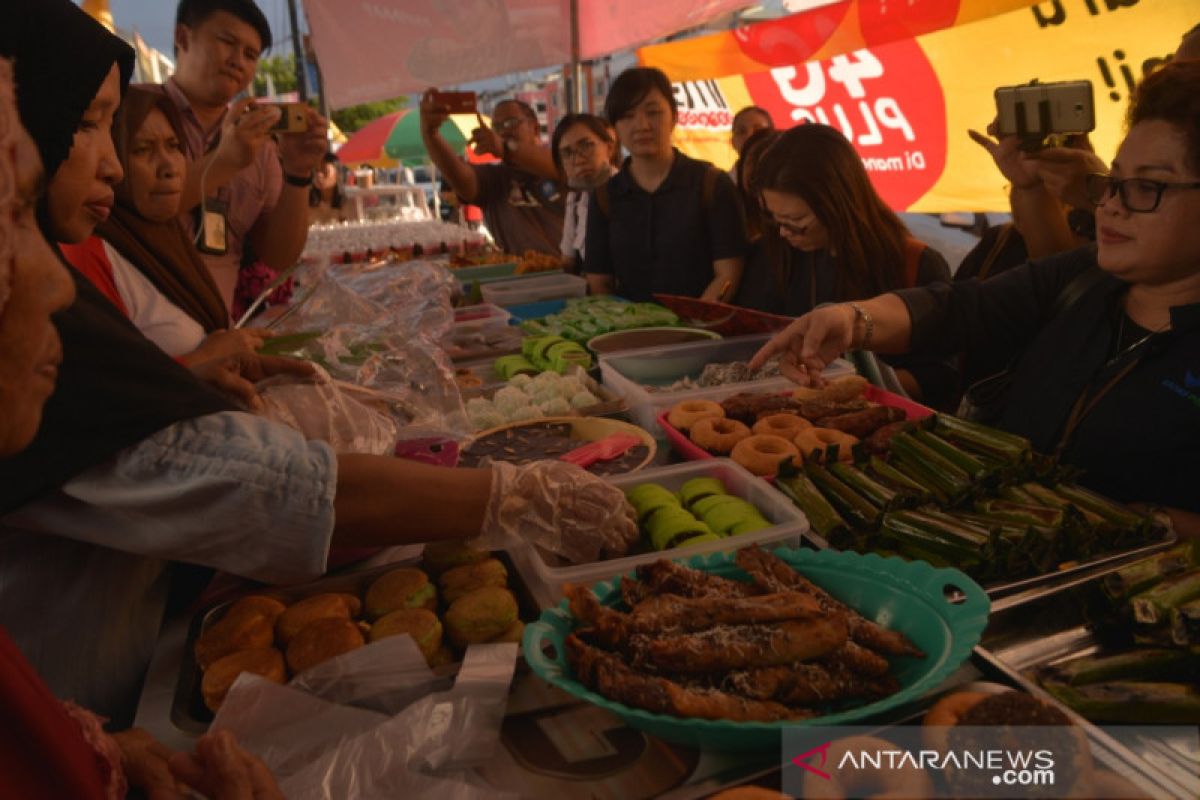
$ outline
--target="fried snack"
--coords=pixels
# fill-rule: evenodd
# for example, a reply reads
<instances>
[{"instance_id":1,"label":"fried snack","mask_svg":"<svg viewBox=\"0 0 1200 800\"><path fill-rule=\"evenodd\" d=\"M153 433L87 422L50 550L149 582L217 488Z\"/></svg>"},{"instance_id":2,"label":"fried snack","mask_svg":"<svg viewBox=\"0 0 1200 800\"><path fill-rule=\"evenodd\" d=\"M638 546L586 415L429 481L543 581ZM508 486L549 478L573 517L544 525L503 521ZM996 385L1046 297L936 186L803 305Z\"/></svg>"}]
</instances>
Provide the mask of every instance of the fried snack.
<instances>
[{"instance_id":1,"label":"fried snack","mask_svg":"<svg viewBox=\"0 0 1200 800\"><path fill-rule=\"evenodd\" d=\"M780 666L748 669L729 673L724 684L734 692L754 699L773 700L791 705L815 705L838 701L881 698L894 693L899 689L898 682L891 675L875 679L864 677L844 668L821 663L796 663Z\"/></svg>"},{"instance_id":2,"label":"fried snack","mask_svg":"<svg viewBox=\"0 0 1200 800\"><path fill-rule=\"evenodd\" d=\"M812 594L829 610L838 611L846 615L851 637L855 642L878 652L893 655L924 657L924 653L901 633L883 628L876 623L866 619L809 581L773 554L756 545L738 551L735 558L737 565L749 574L754 582L766 591L797 591Z\"/></svg>"},{"instance_id":3,"label":"fried snack","mask_svg":"<svg viewBox=\"0 0 1200 800\"><path fill-rule=\"evenodd\" d=\"M443 616L446 633L452 643L460 647L470 644L485 642L505 632L518 618L518 608L514 596L506 589L492 586L478 589L457 599Z\"/></svg>"},{"instance_id":4,"label":"fried snack","mask_svg":"<svg viewBox=\"0 0 1200 800\"><path fill-rule=\"evenodd\" d=\"M370 641L374 642L390 636L409 634L427 661L431 662L443 644L443 625L434 613L424 608L397 610L381 618L372 625L369 634Z\"/></svg>"},{"instance_id":5,"label":"fried snack","mask_svg":"<svg viewBox=\"0 0 1200 800\"><path fill-rule=\"evenodd\" d=\"M871 404L863 398L858 398L853 400L843 401L833 401L820 399L807 401L798 401L800 414L816 424L824 425L823 420L828 417L832 417L859 411L869 408Z\"/></svg>"},{"instance_id":6,"label":"fried snack","mask_svg":"<svg viewBox=\"0 0 1200 800\"><path fill-rule=\"evenodd\" d=\"M434 669L445 666L454 662L455 658L454 654L447 645L442 644L432 656L427 657L427 665L432 669Z\"/></svg>"},{"instance_id":7,"label":"fried snack","mask_svg":"<svg viewBox=\"0 0 1200 800\"><path fill-rule=\"evenodd\" d=\"M794 444L806 462L828 463L832 452L836 452L837 460L851 463L854 459L853 447L858 443L858 439L850 434L830 428L820 427L811 427L800 432L794 439Z\"/></svg>"},{"instance_id":8,"label":"fried snack","mask_svg":"<svg viewBox=\"0 0 1200 800\"><path fill-rule=\"evenodd\" d=\"M286 655L287 663L293 673L298 674L322 662L363 646L364 639L358 625L348 619L340 618L326 618L316 620L295 635L287 647Z\"/></svg>"},{"instance_id":9,"label":"fried snack","mask_svg":"<svg viewBox=\"0 0 1200 800\"><path fill-rule=\"evenodd\" d=\"M782 412L789 413L798 413L802 407L801 403L786 395L747 393L740 393L725 399L721 404L726 416L750 426L754 425L760 417L772 415Z\"/></svg>"},{"instance_id":10,"label":"fried snack","mask_svg":"<svg viewBox=\"0 0 1200 800\"><path fill-rule=\"evenodd\" d=\"M728 455L739 442L751 435L750 429L744 424L736 420L719 417L706 417L696 422L691 428L690 437L694 444L715 455Z\"/></svg>"},{"instance_id":11,"label":"fried snack","mask_svg":"<svg viewBox=\"0 0 1200 800\"><path fill-rule=\"evenodd\" d=\"M637 602L628 602L632 596L640 602L652 594L673 594L688 597L714 596L723 597L743 597L762 593L752 585L688 568L665 559L636 567L636 575L643 589L638 591L631 588L626 598L629 605L634 606Z\"/></svg>"},{"instance_id":12,"label":"fried snack","mask_svg":"<svg viewBox=\"0 0 1200 800\"><path fill-rule=\"evenodd\" d=\"M802 431L812 427L809 421L793 413L778 413L760 417L752 428L752 433L758 435L772 435L781 437L791 441Z\"/></svg>"},{"instance_id":13,"label":"fried snack","mask_svg":"<svg viewBox=\"0 0 1200 800\"><path fill-rule=\"evenodd\" d=\"M426 544L424 549L422 565L427 573L436 576L450 569L487 560L491 556L488 551L473 547L462 540L444 540Z\"/></svg>"},{"instance_id":14,"label":"fried snack","mask_svg":"<svg viewBox=\"0 0 1200 800\"><path fill-rule=\"evenodd\" d=\"M771 476L778 473L782 461L795 460L800 454L799 448L782 437L766 434L748 436L739 441L732 451L731 458L753 474L760 476Z\"/></svg>"},{"instance_id":15,"label":"fried snack","mask_svg":"<svg viewBox=\"0 0 1200 800\"><path fill-rule=\"evenodd\" d=\"M880 677L888 673L890 666L887 660L877 653L850 640L825 658L825 662L836 667L845 669L868 678Z\"/></svg>"},{"instance_id":16,"label":"fried snack","mask_svg":"<svg viewBox=\"0 0 1200 800\"><path fill-rule=\"evenodd\" d=\"M506 588L508 576L507 571L501 562L495 559L489 559L478 563L456 567L442 574L439 580L445 602L451 604L461 597L475 590L489 586Z\"/></svg>"},{"instance_id":17,"label":"fried snack","mask_svg":"<svg viewBox=\"0 0 1200 800\"><path fill-rule=\"evenodd\" d=\"M489 643L515 643L520 644L523 638L525 623L518 619L505 631L499 635L489 640Z\"/></svg>"},{"instance_id":18,"label":"fried snack","mask_svg":"<svg viewBox=\"0 0 1200 800\"><path fill-rule=\"evenodd\" d=\"M220 620L203 631L195 642L194 651L197 662L203 670L219 659L237 651L270 647L274 642L274 622L286 607L275 599L263 596L249 596L234 603Z\"/></svg>"},{"instance_id":19,"label":"fried snack","mask_svg":"<svg viewBox=\"0 0 1200 800\"><path fill-rule=\"evenodd\" d=\"M903 411L897 408L888 406L874 406L865 410L822 418L821 423L822 427L837 430L860 439L868 437L882 426L904 420L906 415Z\"/></svg>"},{"instance_id":20,"label":"fried snack","mask_svg":"<svg viewBox=\"0 0 1200 800\"><path fill-rule=\"evenodd\" d=\"M334 618L347 619L357 615L361 610L361 603L357 596L341 593L326 593L312 596L290 606L279 616L275 626L276 637L285 647L304 628L318 619Z\"/></svg>"},{"instance_id":21,"label":"fried snack","mask_svg":"<svg viewBox=\"0 0 1200 800\"><path fill-rule=\"evenodd\" d=\"M869 384L866 378L858 375L851 375L836 379L819 388L811 387L800 387L793 391L793 398L803 401L820 400L834 402L845 402L862 396Z\"/></svg>"},{"instance_id":22,"label":"fried snack","mask_svg":"<svg viewBox=\"0 0 1200 800\"><path fill-rule=\"evenodd\" d=\"M710 400L686 400L678 403L669 410L668 417L669 424L681 431L688 432L696 423L705 418L721 418L725 417L725 412L720 405Z\"/></svg>"},{"instance_id":23,"label":"fried snack","mask_svg":"<svg viewBox=\"0 0 1200 800\"><path fill-rule=\"evenodd\" d=\"M877 429L864 440L864 444L870 453L878 455L886 455L890 449L890 441L893 436L908 427L908 421L902 420L884 425Z\"/></svg>"},{"instance_id":24,"label":"fried snack","mask_svg":"<svg viewBox=\"0 0 1200 800\"><path fill-rule=\"evenodd\" d=\"M842 645L847 639L847 627L842 616L829 615L818 619L790 620L766 624L717 626L700 632L671 636L634 634L625 642L633 666L652 671L682 674L723 672L757 666L770 666L814 659L826 655Z\"/></svg>"},{"instance_id":25,"label":"fried snack","mask_svg":"<svg viewBox=\"0 0 1200 800\"><path fill-rule=\"evenodd\" d=\"M654 712L680 716L748 722L804 718L812 713L768 701L760 701L728 694L717 690L693 690L661 677L645 675L634 671L617 656L588 645L572 633L565 640L568 659L579 681L607 697L630 706Z\"/></svg>"},{"instance_id":26,"label":"fried snack","mask_svg":"<svg viewBox=\"0 0 1200 800\"><path fill-rule=\"evenodd\" d=\"M371 584L365 596L365 614L372 619L377 619L393 611L405 608L423 608L433 611L437 609L437 592L423 571L409 566L387 572Z\"/></svg>"},{"instance_id":27,"label":"fried snack","mask_svg":"<svg viewBox=\"0 0 1200 800\"><path fill-rule=\"evenodd\" d=\"M688 598L672 595L653 596L640 603L628 614L603 607L589 588L567 585L564 589L571 611L577 618L593 627L596 640L611 647L635 634L696 632L720 625L741 625L797 619L812 619L824 612L815 598L798 593L782 593L745 598L706 597Z\"/></svg>"},{"instance_id":28,"label":"fried snack","mask_svg":"<svg viewBox=\"0 0 1200 800\"><path fill-rule=\"evenodd\" d=\"M250 672L279 684L285 683L287 679L283 654L273 647L265 647L243 650L229 654L215 661L205 670L201 683L201 692L205 705L214 712L219 709L232 685L242 672Z\"/></svg>"}]
</instances>

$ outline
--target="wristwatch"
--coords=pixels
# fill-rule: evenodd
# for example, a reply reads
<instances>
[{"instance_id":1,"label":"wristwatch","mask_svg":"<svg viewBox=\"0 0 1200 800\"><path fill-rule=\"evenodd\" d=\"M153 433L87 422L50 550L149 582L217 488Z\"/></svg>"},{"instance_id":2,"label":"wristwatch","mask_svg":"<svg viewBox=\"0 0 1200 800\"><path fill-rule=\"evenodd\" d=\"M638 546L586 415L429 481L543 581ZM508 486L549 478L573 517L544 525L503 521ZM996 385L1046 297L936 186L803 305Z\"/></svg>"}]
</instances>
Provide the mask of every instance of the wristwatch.
<instances>
[{"instance_id":1,"label":"wristwatch","mask_svg":"<svg viewBox=\"0 0 1200 800\"><path fill-rule=\"evenodd\" d=\"M303 188L309 188L313 183L315 173L311 170L303 176L294 176L289 174L283 170L283 177L285 182L290 185Z\"/></svg>"}]
</instances>

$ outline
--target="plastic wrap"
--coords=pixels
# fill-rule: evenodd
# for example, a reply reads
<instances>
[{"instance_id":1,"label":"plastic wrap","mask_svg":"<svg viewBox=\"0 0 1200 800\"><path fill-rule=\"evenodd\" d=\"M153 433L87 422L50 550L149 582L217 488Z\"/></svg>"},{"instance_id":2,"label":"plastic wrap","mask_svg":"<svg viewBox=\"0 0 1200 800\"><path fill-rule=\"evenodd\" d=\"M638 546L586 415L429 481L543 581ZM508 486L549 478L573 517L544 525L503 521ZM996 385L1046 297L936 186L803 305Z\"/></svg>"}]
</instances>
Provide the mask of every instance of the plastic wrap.
<instances>
[{"instance_id":1,"label":"plastic wrap","mask_svg":"<svg viewBox=\"0 0 1200 800\"><path fill-rule=\"evenodd\" d=\"M329 443L337 453L364 453L380 455L394 452L399 430L399 423L386 411L375 408L353 396L360 391L355 387L334 382L326 372L318 367L315 375L309 378L294 376L278 376L259 383L257 389L264 406L260 413L267 418L298 430L309 439L318 439Z\"/></svg>"},{"instance_id":2,"label":"plastic wrap","mask_svg":"<svg viewBox=\"0 0 1200 800\"><path fill-rule=\"evenodd\" d=\"M493 462L489 502L480 536L472 544L487 550L521 544L535 545L559 555L573 563L584 563L625 554L638 539L638 526L622 491L611 484L573 465L560 461L542 461L519 466L501 462Z\"/></svg>"},{"instance_id":3,"label":"plastic wrap","mask_svg":"<svg viewBox=\"0 0 1200 800\"><path fill-rule=\"evenodd\" d=\"M229 729L246 748L265 760L289 800L317 800L327 798L386 798L435 795L441 800L505 797L465 771L488 760L497 745L518 650L514 643L470 646L451 690L431 692L437 681L409 636L389 637L314 667L284 687L245 673L233 685L211 729ZM384 712L356 707L366 705Z\"/></svg>"}]
</instances>

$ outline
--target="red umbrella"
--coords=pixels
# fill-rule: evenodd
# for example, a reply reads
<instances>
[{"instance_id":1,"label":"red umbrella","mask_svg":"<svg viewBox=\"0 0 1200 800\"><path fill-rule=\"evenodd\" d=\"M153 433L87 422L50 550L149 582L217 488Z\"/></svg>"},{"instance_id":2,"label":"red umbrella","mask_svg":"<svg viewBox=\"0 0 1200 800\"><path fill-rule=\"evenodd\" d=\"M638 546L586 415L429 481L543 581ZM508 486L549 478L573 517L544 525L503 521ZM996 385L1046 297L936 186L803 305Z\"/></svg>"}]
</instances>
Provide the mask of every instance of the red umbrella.
<instances>
[{"instance_id":1,"label":"red umbrella","mask_svg":"<svg viewBox=\"0 0 1200 800\"><path fill-rule=\"evenodd\" d=\"M385 155L384 146L392 130L406 111L400 110L385 115L369 123L350 136L347 142L339 149L337 154L340 161L345 164L356 164L363 163L378 167L395 167L398 161Z\"/></svg>"}]
</instances>

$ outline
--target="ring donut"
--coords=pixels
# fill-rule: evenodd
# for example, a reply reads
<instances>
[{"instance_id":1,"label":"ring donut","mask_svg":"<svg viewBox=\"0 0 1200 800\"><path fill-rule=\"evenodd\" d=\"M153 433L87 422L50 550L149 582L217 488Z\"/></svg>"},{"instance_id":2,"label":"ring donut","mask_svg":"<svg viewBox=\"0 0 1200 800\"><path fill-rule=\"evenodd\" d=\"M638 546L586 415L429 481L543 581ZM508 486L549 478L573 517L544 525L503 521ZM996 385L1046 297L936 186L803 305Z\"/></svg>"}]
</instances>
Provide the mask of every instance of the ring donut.
<instances>
[{"instance_id":1,"label":"ring donut","mask_svg":"<svg viewBox=\"0 0 1200 800\"><path fill-rule=\"evenodd\" d=\"M771 476L776 474L782 461L789 458L795 458L800 454L795 445L782 437L766 434L758 434L742 439L733 449L731 455L732 459L755 475L764 476Z\"/></svg>"},{"instance_id":2,"label":"ring donut","mask_svg":"<svg viewBox=\"0 0 1200 800\"><path fill-rule=\"evenodd\" d=\"M668 414L668 422L677 429L684 431L690 430L699 420L710 417L725 418L725 411L718 403L708 400L684 400L672 407Z\"/></svg>"},{"instance_id":3,"label":"ring donut","mask_svg":"<svg viewBox=\"0 0 1200 800\"><path fill-rule=\"evenodd\" d=\"M703 417L692 426L690 437L696 445L714 454L723 455L729 454L739 442L751 435L749 428L739 421L722 417Z\"/></svg>"},{"instance_id":4,"label":"ring donut","mask_svg":"<svg viewBox=\"0 0 1200 800\"><path fill-rule=\"evenodd\" d=\"M990 696L989 693L977 691L961 691L947 694L936 702L924 716L922 736L927 747L931 749L945 748L948 736L948 728L956 725L965 713L981 701Z\"/></svg>"},{"instance_id":5,"label":"ring donut","mask_svg":"<svg viewBox=\"0 0 1200 800\"><path fill-rule=\"evenodd\" d=\"M828 447L837 445L837 460L847 462L853 461L853 448L859 441L856 437L841 431L829 428L811 427L800 432L793 441L805 460L815 460L819 463L826 463Z\"/></svg>"},{"instance_id":6,"label":"ring donut","mask_svg":"<svg viewBox=\"0 0 1200 800\"><path fill-rule=\"evenodd\" d=\"M924 798L934 796L934 787L926 771L914 763L907 766L901 761L898 766L891 768L834 771L827 779L809 771L805 772L801 796L805 798L819 798L826 800L845 798ZM894 743L872 736L851 736L833 741L828 747L825 764L839 765L847 753L873 753L893 751L897 748Z\"/></svg>"},{"instance_id":7,"label":"ring donut","mask_svg":"<svg viewBox=\"0 0 1200 800\"><path fill-rule=\"evenodd\" d=\"M792 442L799 433L812 427L809 421L795 414L779 413L761 417L752 428L753 434L765 434L779 436Z\"/></svg>"}]
</instances>

